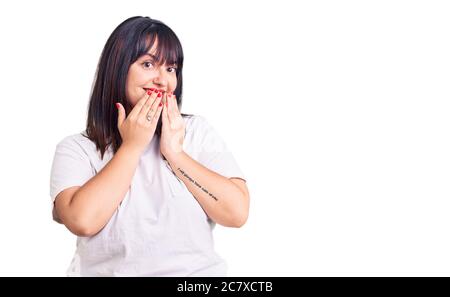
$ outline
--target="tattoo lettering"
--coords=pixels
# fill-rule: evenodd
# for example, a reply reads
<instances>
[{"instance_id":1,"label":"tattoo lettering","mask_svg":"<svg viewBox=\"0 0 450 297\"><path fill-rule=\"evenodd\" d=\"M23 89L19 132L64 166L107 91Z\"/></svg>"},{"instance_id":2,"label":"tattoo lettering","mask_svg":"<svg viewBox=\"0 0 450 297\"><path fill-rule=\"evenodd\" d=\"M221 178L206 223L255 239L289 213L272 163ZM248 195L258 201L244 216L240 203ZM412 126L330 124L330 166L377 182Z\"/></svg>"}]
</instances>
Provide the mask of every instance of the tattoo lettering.
<instances>
[{"instance_id":1,"label":"tattoo lettering","mask_svg":"<svg viewBox=\"0 0 450 297\"><path fill-rule=\"evenodd\" d=\"M186 174L182 169L178 168L178 169L187 179L193 183L203 191L211 197L217 201L219 200L213 195L214 194L208 192L208 190L204 188L198 183Z\"/></svg>"}]
</instances>

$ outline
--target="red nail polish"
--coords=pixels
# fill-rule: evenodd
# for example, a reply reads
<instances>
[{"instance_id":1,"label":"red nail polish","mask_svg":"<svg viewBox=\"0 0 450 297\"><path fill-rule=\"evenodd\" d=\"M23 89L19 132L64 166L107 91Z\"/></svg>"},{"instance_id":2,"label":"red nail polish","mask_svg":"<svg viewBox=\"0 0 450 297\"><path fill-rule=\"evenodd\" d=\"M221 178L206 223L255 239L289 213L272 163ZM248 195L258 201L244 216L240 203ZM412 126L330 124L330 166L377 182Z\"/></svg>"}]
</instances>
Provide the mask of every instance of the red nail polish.
<instances>
[{"instance_id":1,"label":"red nail polish","mask_svg":"<svg viewBox=\"0 0 450 297\"><path fill-rule=\"evenodd\" d=\"M162 102L160 102L159 105L160 108L162 106Z\"/></svg>"},{"instance_id":2,"label":"red nail polish","mask_svg":"<svg viewBox=\"0 0 450 297\"><path fill-rule=\"evenodd\" d=\"M148 90L147 93L149 95L153 94L152 93L152 90Z\"/></svg>"},{"instance_id":3,"label":"red nail polish","mask_svg":"<svg viewBox=\"0 0 450 297\"><path fill-rule=\"evenodd\" d=\"M116 104L117 109L121 108L120 107L119 103L116 103Z\"/></svg>"},{"instance_id":4,"label":"red nail polish","mask_svg":"<svg viewBox=\"0 0 450 297\"><path fill-rule=\"evenodd\" d=\"M150 88L149 90L153 91L157 90L155 88Z\"/></svg>"},{"instance_id":5,"label":"red nail polish","mask_svg":"<svg viewBox=\"0 0 450 297\"><path fill-rule=\"evenodd\" d=\"M162 95L163 94L159 92L157 96L157 97L161 97Z\"/></svg>"}]
</instances>

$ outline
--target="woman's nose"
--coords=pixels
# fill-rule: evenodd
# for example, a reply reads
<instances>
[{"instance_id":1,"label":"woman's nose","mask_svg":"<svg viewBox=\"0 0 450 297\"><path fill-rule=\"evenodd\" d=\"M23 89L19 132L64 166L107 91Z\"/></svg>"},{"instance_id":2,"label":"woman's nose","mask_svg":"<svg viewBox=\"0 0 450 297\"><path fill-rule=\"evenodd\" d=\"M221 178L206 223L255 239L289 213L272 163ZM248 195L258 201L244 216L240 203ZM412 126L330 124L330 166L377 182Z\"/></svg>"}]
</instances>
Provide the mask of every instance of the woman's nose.
<instances>
[{"instance_id":1,"label":"woman's nose","mask_svg":"<svg viewBox=\"0 0 450 297\"><path fill-rule=\"evenodd\" d=\"M167 79L166 75L167 75L162 67L160 67L155 78L154 79L154 83L161 86L165 87L167 84L168 79Z\"/></svg>"}]
</instances>

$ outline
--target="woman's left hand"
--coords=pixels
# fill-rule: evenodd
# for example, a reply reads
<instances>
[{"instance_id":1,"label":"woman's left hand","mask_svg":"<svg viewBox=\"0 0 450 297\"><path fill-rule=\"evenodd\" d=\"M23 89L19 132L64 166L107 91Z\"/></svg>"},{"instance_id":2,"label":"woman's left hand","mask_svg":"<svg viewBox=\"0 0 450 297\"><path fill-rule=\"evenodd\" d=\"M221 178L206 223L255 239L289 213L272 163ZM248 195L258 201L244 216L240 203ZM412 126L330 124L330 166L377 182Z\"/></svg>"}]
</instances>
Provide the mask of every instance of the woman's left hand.
<instances>
[{"instance_id":1,"label":"woman's left hand","mask_svg":"<svg viewBox=\"0 0 450 297\"><path fill-rule=\"evenodd\" d=\"M167 159L175 156L183 151L183 145L185 133L185 124L178 107L175 95L165 93L165 103L161 114L162 120L162 125L160 143L160 151L163 156Z\"/></svg>"}]
</instances>

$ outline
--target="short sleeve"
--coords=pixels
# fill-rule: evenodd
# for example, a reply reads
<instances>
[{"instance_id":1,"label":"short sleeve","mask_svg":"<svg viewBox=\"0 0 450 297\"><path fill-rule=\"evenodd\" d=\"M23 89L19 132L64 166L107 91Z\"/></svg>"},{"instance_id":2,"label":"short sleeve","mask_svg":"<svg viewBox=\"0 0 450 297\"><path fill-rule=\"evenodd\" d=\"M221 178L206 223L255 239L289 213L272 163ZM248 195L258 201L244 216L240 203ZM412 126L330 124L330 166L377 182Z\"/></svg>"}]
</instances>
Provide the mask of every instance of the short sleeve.
<instances>
[{"instance_id":1,"label":"short sleeve","mask_svg":"<svg viewBox=\"0 0 450 297\"><path fill-rule=\"evenodd\" d=\"M196 138L196 151L197 161L209 169L225 177L229 178L234 177L246 180L245 176L234 157L232 153L228 148L225 142L214 127L209 123L205 117L196 115L196 120L197 122L194 126Z\"/></svg>"},{"instance_id":2,"label":"short sleeve","mask_svg":"<svg viewBox=\"0 0 450 297\"><path fill-rule=\"evenodd\" d=\"M81 186L95 175L87 154L76 140L74 137L68 136L57 144L52 165L50 179L50 195L52 204L53 204L58 194L65 189L75 186Z\"/></svg>"}]
</instances>

